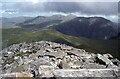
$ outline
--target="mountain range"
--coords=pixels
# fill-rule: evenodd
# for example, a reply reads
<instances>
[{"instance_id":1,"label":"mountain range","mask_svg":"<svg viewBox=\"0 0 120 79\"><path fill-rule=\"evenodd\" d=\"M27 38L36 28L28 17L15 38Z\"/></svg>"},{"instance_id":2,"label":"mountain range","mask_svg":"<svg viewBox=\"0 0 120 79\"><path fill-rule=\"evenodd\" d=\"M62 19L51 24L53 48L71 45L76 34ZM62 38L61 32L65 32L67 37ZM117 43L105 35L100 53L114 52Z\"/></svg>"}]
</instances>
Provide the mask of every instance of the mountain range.
<instances>
[{"instance_id":1,"label":"mountain range","mask_svg":"<svg viewBox=\"0 0 120 79\"><path fill-rule=\"evenodd\" d=\"M2 34L2 47L5 48L13 44L15 44L23 42L32 42L44 40L56 42L65 44L82 49L85 49L86 51L93 52L105 53L109 52L111 54L115 57L119 59L120 59L119 54L120 50L119 49L119 40L120 36L118 32L119 32L119 26L115 23L109 20L102 17L79 17L72 15L65 16L57 15L53 15L55 16L45 17L46 16L28 17L26 20L24 16L23 18L24 19L19 19L23 17L18 17L16 18L19 20L13 20L14 18L9 19L5 18L9 21L7 21L3 19L4 23L10 27L7 27L7 29L3 23ZM13 22L13 25L11 25L12 23L10 22Z\"/></svg>"},{"instance_id":2,"label":"mountain range","mask_svg":"<svg viewBox=\"0 0 120 79\"><path fill-rule=\"evenodd\" d=\"M2 28L20 28L15 24L20 23L33 18L34 17L28 17L20 16L22 17L18 16L20 17L14 17L10 18L2 17L0 19L1 20L0 25L2 25Z\"/></svg>"},{"instance_id":3,"label":"mountain range","mask_svg":"<svg viewBox=\"0 0 120 79\"><path fill-rule=\"evenodd\" d=\"M118 33L118 28L119 28L117 24L112 22L112 21L109 20L102 17L78 17L73 15L63 16L58 15L54 15L54 16L47 17L43 16L38 16L34 18L30 19L20 23L17 23L16 25L22 28L33 29L46 29L51 28L56 30L64 34L70 35L78 37L85 37L95 39L108 39L117 35Z\"/></svg>"}]
</instances>

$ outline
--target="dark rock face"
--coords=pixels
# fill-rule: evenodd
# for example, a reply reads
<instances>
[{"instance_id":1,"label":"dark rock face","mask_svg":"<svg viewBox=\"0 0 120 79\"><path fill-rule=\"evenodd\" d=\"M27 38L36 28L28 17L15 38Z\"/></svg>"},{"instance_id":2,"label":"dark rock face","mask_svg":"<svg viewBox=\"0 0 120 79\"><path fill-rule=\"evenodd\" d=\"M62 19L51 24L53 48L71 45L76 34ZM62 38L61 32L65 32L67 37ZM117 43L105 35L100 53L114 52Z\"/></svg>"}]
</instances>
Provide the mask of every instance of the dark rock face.
<instances>
[{"instance_id":1,"label":"dark rock face","mask_svg":"<svg viewBox=\"0 0 120 79\"><path fill-rule=\"evenodd\" d=\"M115 36L111 37L111 39L120 39L120 32ZM119 29L118 28L118 30L119 30Z\"/></svg>"},{"instance_id":2,"label":"dark rock face","mask_svg":"<svg viewBox=\"0 0 120 79\"><path fill-rule=\"evenodd\" d=\"M105 55L91 53L86 51L82 49L78 49L64 44L55 43L46 41L41 41L39 42L35 42L27 44L25 43L15 44L7 48L2 50L1 52L3 55L4 56L0 59L4 62L1 62L3 66L4 67L0 67L3 71L3 74L8 74L22 72L28 72L32 74L33 74L34 77L55 77L53 76L61 77L59 76L66 77L71 77L70 74L71 74L74 72L75 72L72 77L82 77L86 76L91 77L94 75L97 77L98 76L102 75L102 72L105 71L109 77L109 75L113 76L113 74L109 72L113 72L115 71L114 69L118 70L120 67L120 61L116 59L115 59L109 54L103 54ZM81 69L87 73L88 73L93 75L85 75L85 73L82 74L84 75L78 75L78 73L82 73L79 71L83 71ZM65 74L62 74L65 73L66 71L67 73ZM95 73L93 72L91 71L95 71ZM68 75L66 74L68 73L69 73L69 75ZM59 71L64 71L62 72L64 73L61 72ZM98 73L97 75L94 74ZM116 74L120 75L119 73ZM108 70L108 71L106 70L107 68ZM69 71L70 69L70 73ZM87 70L84 70L85 69ZM97 70L94 70L95 69ZM102 69L104 70L101 70ZM60 76L59 74L60 73Z\"/></svg>"},{"instance_id":3,"label":"dark rock face","mask_svg":"<svg viewBox=\"0 0 120 79\"><path fill-rule=\"evenodd\" d=\"M55 29L65 34L71 35L79 37L81 36L89 38L104 39L108 39L116 35L117 35L118 32L117 25L116 25L110 21L104 18L100 17L91 17L87 18L83 17L78 17L76 18L75 18L69 21L65 22L62 23L56 26Z\"/></svg>"}]
</instances>

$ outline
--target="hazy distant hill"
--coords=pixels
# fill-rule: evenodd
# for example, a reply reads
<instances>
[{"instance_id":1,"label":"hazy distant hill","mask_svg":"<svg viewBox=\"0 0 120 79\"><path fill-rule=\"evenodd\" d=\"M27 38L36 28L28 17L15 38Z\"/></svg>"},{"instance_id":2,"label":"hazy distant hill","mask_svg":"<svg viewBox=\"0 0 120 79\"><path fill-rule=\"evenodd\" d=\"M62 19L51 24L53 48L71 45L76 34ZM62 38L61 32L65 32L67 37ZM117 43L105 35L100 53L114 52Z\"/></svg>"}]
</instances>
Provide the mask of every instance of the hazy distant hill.
<instances>
[{"instance_id":1,"label":"hazy distant hill","mask_svg":"<svg viewBox=\"0 0 120 79\"><path fill-rule=\"evenodd\" d=\"M2 25L2 28L14 28L19 27L15 25L22 22L23 22L29 19L34 18L32 17L26 17L20 16L22 17L18 17L6 18L4 17L0 18L0 19L2 22L1 21ZM0 25L1 25L1 24L0 23Z\"/></svg>"},{"instance_id":2,"label":"hazy distant hill","mask_svg":"<svg viewBox=\"0 0 120 79\"><path fill-rule=\"evenodd\" d=\"M23 28L32 28L36 29L37 28L38 29L47 27L52 26L56 24L60 23L61 19L62 21L63 16L59 15L55 15L48 17L42 16L38 16L34 18L30 19L18 24L17 25Z\"/></svg>"}]
</instances>

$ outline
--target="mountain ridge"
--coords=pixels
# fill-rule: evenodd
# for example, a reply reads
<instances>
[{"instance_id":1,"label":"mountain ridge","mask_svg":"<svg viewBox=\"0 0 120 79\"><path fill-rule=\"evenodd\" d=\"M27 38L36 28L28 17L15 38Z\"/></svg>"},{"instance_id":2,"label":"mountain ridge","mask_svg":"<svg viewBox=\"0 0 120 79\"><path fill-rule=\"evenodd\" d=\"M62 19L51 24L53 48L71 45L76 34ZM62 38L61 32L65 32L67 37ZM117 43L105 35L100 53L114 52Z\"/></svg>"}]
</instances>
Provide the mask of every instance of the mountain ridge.
<instances>
[{"instance_id":1,"label":"mountain ridge","mask_svg":"<svg viewBox=\"0 0 120 79\"><path fill-rule=\"evenodd\" d=\"M107 39L105 38L109 39L111 37L116 35L118 30L117 30L112 27L116 27L118 26L113 26L113 23L109 20L107 20L101 17L94 17L86 18L82 17L78 17L74 19L73 19L70 21L60 24L56 26L55 27L56 30L62 33L70 35L77 36L77 37L81 36L89 38L103 39ZM93 21L97 21L92 23L91 23L91 18Z\"/></svg>"},{"instance_id":2,"label":"mountain ridge","mask_svg":"<svg viewBox=\"0 0 120 79\"><path fill-rule=\"evenodd\" d=\"M114 23L109 20L102 17L80 17L68 15L69 16L55 16L55 18L53 18L54 16L47 17L39 16L30 20L28 20L22 23L20 23L17 25L23 28L27 28L30 29L28 28L37 29L35 28L40 29L46 28L50 27L48 28L53 28L58 31L65 34L79 37L80 36L89 38L104 39L108 39L112 37L117 35L118 31L118 26ZM58 18L59 17L61 18Z\"/></svg>"}]
</instances>

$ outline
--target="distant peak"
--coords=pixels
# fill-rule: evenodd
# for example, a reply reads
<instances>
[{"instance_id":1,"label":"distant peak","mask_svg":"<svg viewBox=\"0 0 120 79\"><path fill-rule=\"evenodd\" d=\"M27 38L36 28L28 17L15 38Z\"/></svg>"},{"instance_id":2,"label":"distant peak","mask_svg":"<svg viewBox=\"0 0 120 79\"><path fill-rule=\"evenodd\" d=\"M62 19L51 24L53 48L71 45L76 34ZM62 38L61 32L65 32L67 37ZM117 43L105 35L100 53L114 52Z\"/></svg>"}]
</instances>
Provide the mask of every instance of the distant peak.
<instances>
[{"instance_id":1,"label":"distant peak","mask_svg":"<svg viewBox=\"0 0 120 79\"><path fill-rule=\"evenodd\" d=\"M76 15L70 14L65 17L78 17Z\"/></svg>"},{"instance_id":2,"label":"distant peak","mask_svg":"<svg viewBox=\"0 0 120 79\"><path fill-rule=\"evenodd\" d=\"M66 22L71 20L77 17L77 16L70 14L64 17L62 22Z\"/></svg>"},{"instance_id":3,"label":"distant peak","mask_svg":"<svg viewBox=\"0 0 120 79\"><path fill-rule=\"evenodd\" d=\"M45 18L45 16L38 16L35 18Z\"/></svg>"}]
</instances>

